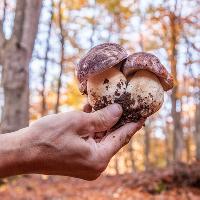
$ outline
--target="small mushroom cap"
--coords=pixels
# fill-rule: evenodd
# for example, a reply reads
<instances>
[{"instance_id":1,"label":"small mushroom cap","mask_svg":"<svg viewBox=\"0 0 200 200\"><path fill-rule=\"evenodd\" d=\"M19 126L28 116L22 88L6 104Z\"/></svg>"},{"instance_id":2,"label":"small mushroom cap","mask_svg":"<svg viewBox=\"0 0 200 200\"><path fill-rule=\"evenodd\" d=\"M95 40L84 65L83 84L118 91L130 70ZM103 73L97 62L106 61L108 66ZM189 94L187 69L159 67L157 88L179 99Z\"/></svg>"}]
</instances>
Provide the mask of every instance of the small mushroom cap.
<instances>
[{"instance_id":1,"label":"small mushroom cap","mask_svg":"<svg viewBox=\"0 0 200 200\"><path fill-rule=\"evenodd\" d=\"M107 69L112 67L116 65L128 57L128 55L125 49L119 45L114 43L103 43L105 44L101 44L94 47L82 58L78 64L76 69L77 73L77 77L79 81L80 85L80 91L84 93L86 92L87 83L87 79L106 70Z\"/></svg>"},{"instance_id":2,"label":"small mushroom cap","mask_svg":"<svg viewBox=\"0 0 200 200\"><path fill-rule=\"evenodd\" d=\"M147 70L155 74L158 78L164 90L167 91L173 88L174 83L173 82L173 78L172 76L161 63L159 59L154 55L149 53L141 52L137 53L135 53L129 56L128 57L124 63L123 68L123 72L126 77L133 74L134 73L139 70Z\"/></svg>"}]
</instances>

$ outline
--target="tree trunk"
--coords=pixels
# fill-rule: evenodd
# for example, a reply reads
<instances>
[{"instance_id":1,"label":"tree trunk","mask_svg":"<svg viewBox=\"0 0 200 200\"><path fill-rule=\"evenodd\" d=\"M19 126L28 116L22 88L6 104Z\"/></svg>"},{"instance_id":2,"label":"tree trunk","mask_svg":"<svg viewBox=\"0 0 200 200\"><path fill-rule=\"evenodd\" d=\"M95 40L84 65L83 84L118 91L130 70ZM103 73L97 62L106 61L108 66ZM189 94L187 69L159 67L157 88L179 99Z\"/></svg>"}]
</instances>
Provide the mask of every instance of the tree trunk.
<instances>
[{"instance_id":1,"label":"tree trunk","mask_svg":"<svg viewBox=\"0 0 200 200\"><path fill-rule=\"evenodd\" d=\"M199 161L200 161L200 91L199 91L200 89L199 89L198 90L197 97L196 101L196 105L195 120L195 134L196 150L196 160ZM198 88L199 88L200 88L200 78L198 79L197 80L197 84Z\"/></svg>"},{"instance_id":2,"label":"tree trunk","mask_svg":"<svg viewBox=\"0 0 200 200\"><path fill-rule=\"evenodd\" d=\"M31 58L38 26L39 19L42 2L42 0L17 0L13 32L10 40L6 41L2 32L0 36L4 38L1 48L0 64L1 62L3 67L2 78L2 83L4 91L5 104L4 106L1 127L1 132L4 133L14 131L24 127L28 125L29 119L29 63Z\"/></svg>"},{"instance_id":3,"label":"tree trunk","mask_svg":"<svg viewBox=\"0 0 200 200\"><path fill-rule=\"evenodd\" d=\"M177 104L180 103L178 98L177 97L178 90L177 71L177 54L178 34L176 30L177 24L177 19L174 13L170 13L169 17L170 21L170 32L171 36L170 41L170 56L169 54L171 68L172 74L174 78L175 83L174 87L172 91L171 98L171 103L172 105L171 112L173 120L174 129L173 130L173 137L174 135L173 142L173 158L175 162L181 161L183 146L183 134L181 124L181 113L178 109Z\"/></svg>"},{"instance_id":4,"label":"tree trunk","mask_svg":"<svg viewBox=\"0 0 200 200\"><path fill-rule=\"evenodd\" d=\"M170 150L170 146L169 148L170 141L169 137L171 136L170 125L171 124L167 123L165 129L164 133L165 131L165 152L166 156L165 154L166 161L166 165L169 166L170 164L170 152L171 154Z\"/></svg>"},{"instance_id":5,"label":"tree trunk","mask_svg":"<svg viewBox=\"0 0 200 200\"><path fill-rule=\"evenodd\" d=\"M128 149L130 157L131 163L131 167L132 171L135 171L136 169L135 164L134 151L133 147L133 143L132 138L128 145Z\"/></svg>"},{"instance_id":6,"label":"tree trunk","mask_svg":"<svg viewBox=\"0 0 200 200\"><path fill-rule=\"evenodd\" d=\"M144 160L145 170L149 170L149 166L150 164L149 159L150 145L150 136L149 127L148 129L147 125L145 125L144 130L144 141L145 145L144 143L145 152L144 156L145 162Z\"/></svg>"},{"instance_id":7,"label":"tree trunk","mask_svg":"<svg viewBox=\"0 0 200 200\"><path fill-rule=\"evenodd\" d=\"M44 67L42 74L42 88L41 93L42 101L41 110L41 114L42 116L46 115L47 110L46 99L45 91L46 85L46 79L48 63L48 56L50 49L50 41L52 25L53 15L53 0L51 0L51 4L50 19L48 30L46 42L47 46L45 54L45 58Z\"/></svg>"},{"instance_id":8,"label":"tree trunk","mask_svg":"<svg viewBox=\"0 0 200 200\"><path fill-rule=\"evenodd\" d=\"M177 162L181 161L182 157L183 143L183 134L180 120L181 118L181 114L177 107L178 99L176 98L177 90L177 86L175 86L172 92L171 98L172 106L172 115L174 128L173 129L173 159L176 163Z\"/></svg>"},{"instance_id":9,"label":"tree trunk","mask_svg":"<svg viewBox=\"0 0 200 200\"><path fill-rule=\"evenodd\" d=\"M117 176L120 172L119 165L119 160L118 155L116 155L114 160L115 164L115 170Z\"/></svg>"},{"instance_id":10,"label":"tree trunk","mask_svg":"<svg viewBox=\"0 0 200 200\"><path fill-rule=\"evenodd\" d=\"M60 35L61 51L60 69L60 70L58 78L57 95L55 109L55 113L58 113L59 109L60 101L60 92L62 85L62 77L64 66L64 52L65 48L64 46L65 42L64 37L64 31L62 23L62 0L60 0L59 3L59 21Z\"/></svg>"}]
</instances>

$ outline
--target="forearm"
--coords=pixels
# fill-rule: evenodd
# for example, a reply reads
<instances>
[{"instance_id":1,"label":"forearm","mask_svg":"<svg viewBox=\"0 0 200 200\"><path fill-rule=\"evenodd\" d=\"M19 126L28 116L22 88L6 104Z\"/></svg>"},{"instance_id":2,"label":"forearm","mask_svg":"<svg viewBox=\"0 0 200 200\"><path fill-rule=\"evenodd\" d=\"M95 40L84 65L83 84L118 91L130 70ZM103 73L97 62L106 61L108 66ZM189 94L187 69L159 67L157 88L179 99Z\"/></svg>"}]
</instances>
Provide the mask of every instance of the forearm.
<instances>
[{"instance_id":1,"label":"forearm","mask_svg":"<svg viewBox=\"0 0 200 200\"><path fill-rule=\"evenodd\" d=\"M32 163L33 155L30 138L30 134L28 133L29 129L30 128L26 128L12 133L4 134L0 135L0 178L16 175L27 173L30 173L33 168Z\"/></svg>"}]
</instances>

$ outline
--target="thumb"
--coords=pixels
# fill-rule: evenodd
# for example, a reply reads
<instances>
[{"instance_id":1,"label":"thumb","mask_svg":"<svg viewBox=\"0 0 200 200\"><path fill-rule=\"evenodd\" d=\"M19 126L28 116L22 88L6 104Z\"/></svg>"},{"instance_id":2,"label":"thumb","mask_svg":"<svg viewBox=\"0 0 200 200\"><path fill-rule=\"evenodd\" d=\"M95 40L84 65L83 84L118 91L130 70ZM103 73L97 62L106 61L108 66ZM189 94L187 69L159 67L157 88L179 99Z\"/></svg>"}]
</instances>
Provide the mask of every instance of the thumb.
<instances>
[{"instance_id":1,"label":"thumb","mask_svg":"<svg viewBox=\"0 0 200 200\"><path fill-rule=\"evenodd\" d=\"M96 133L97 132L104 131L108 130L117 123L121 116L123 111L121 106L118 104L112 104L102 109L95 112L89 114L89 120L90 124L94 127Z\"/></svg>"}]
</instances>

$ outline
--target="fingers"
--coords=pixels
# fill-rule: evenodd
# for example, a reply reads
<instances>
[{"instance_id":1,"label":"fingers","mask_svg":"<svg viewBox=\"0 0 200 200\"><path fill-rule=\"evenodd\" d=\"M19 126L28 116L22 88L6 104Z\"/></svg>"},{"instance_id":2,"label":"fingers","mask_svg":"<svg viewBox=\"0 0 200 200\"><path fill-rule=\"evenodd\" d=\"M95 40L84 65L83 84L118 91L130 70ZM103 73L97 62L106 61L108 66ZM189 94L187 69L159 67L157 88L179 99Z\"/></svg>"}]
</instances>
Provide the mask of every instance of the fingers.
<instances>
[{"instance_id":1,"label":"fingers","mask_svg":"<svg viewBox=\"0 0 200 200\"><path fill-rule=\"evenodd\" d=\"M136 123L129 123L121 127L110 134L101 142L100 143L100 151L104 151L106 156L108 156L108 160L109 159L114 155L125 145L129 142L131 138L137 131L141 129L143 125L145 120L143 119Z\"/></svg>"},{"instance_id":2,"label":"fingers","mask_svg":"<svg viewBox=\"0 0 200 200\"><path fill-rule=\"evenodd\" d=\"M118 104L113 104L95 112L89 114L88 117L89 117L88 120L89 124L94 127L94 131L96 132L100 132L103 131L108 130L117 123L117 122L121 116L123 111L121 106Z\"/></svg>"},{"instance_id":3,"label":"fingers","mask_svg":"<svg viewBox=\"0 0 200 200\"><path fill-rule=\"evenodd\" d=\"M83 110L84 112L88 113L92 112L92 108L90 104L88 103L84 105Z\"/></svg>"}]
</instances>

